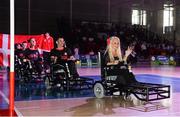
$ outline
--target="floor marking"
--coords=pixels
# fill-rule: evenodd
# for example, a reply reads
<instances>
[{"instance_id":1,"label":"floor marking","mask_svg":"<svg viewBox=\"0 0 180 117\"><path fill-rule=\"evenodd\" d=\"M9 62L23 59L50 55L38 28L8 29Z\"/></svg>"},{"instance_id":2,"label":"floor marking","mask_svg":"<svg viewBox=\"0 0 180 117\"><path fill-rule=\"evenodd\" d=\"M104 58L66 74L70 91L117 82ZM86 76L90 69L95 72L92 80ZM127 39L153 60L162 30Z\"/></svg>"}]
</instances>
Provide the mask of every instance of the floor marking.
<instances>
[{"instance_id":1,"label":"floor marking","mask_svg":"<svg viewBox=\"0 0 180 117\"><path fill-rule=\"evenodd\" d=\"M2 91L0 91L0 95L3 97L7 104L9 104L9 100ZM17 116L23 117L22 113L15 107L14 106L15 113L16 111Z\"/></svg>"}]
</instances>

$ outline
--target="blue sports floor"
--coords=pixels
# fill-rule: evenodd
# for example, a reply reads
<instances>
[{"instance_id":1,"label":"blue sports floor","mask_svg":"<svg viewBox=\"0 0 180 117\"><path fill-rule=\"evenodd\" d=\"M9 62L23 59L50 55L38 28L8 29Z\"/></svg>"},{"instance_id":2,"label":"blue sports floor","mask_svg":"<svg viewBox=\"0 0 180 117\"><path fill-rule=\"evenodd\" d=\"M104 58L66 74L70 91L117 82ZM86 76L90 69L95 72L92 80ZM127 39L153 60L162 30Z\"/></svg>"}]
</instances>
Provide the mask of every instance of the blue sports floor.
<instances>
[{"instance_id":1,"label":"blue sports floor","mask_svg":"<svg viewBox=\"0 0 180 117\"><path fill-rule=\"evenodd\" d=\"M15 100L17 101L28 100L34 100L49 99L66 98L71 98L88 97L93 97L94 95L92 89L67 91L63 91L56 87L52 88L47 88L43 82L39 83L41 82L32 84L34 83L24 85L20 85L16 86L15 96ZM179 87L180 82L180 78L170 77L164 77L157 75L143 74L141 75L136 75L136 79L141 82L154 83L166 84L171 85L171 90L174 92L180 92L180 85ZM100 76L88 76L86 77L92 78L96 81L100 80Z\"/></svg>"},{"instance_id":2,"label":"blue sports floor","mask_svg":"<svg viewBox=\"0 0 180 117\"><path fill-rule=\"evenodd\" d=\"M15 105L20 113L25 116L43 116L45 113L50 116L53 115L72 115L72 112L67 112L63 106L65 103L68 109L72 107L77 109L77 113L74 115L81 115L79 111L80 105L87 105L87 107L82 106L81 110L88 108L93 111L94 106L98 104L96 99L94 96L92 89L84 90L80 90L64 91L56 87L53 88L46 86L44 82L38 82L34 83L30 83L22 84L16 83L15 88ZM171 86L171 95L170 99L162 100L162 104L163 103L169 106L169 108L161 111L153 112L152 111L153 115L180 115L180 108L176 108L180 105L179 99L180 95L180 72L179 74L180 68L178 67L158 67L152 68L154 67L145 68L139 67L141 68L134 68L133 72L135 75L137 80L141 82L153 83L160 84L166 84ZM8 107L9 88L8 77L6 72L0 72L0 109L7 109ZM95 81L100 80L99 72L99 68L87 69L85 68L78 71L81 76L85 76L94 79ZM148 115L148 113L143 113L126 109L119 106L117 108L118 109L112 108L115 113L111 113L112 117L114 115L120 116L119 115L133 115L135 114L140 115L145 114L143 115ZM116 108L117 103L116 97L115 100L111 100ZM95 114L89 113L93 115L102 114L100 110ZM86 99L93 101L92 103L87 102ZM107 107L110 108L108 103ZM36 111L37 108L40 111ZM51 110L54 113L50 113ZM88 114L83 113L87 116ZM48 109L47 113L46 107ZM102 115L107 115L106 113ZM107 109L103 110L103 112ZM103 101L105 100L100 100Z\"/></svg>"}]
</instances>

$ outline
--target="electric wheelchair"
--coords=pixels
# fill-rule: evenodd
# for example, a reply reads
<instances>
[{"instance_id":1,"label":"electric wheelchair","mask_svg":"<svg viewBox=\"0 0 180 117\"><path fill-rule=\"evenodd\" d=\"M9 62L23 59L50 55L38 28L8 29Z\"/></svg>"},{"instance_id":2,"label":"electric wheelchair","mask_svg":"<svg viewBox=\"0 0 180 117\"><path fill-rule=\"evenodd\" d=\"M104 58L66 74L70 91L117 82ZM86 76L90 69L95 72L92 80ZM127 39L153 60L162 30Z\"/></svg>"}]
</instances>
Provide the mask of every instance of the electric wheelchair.
<instances>
[{"instance_id":1,"label":"electric wheelchair","mask_svg":"<svg viewBox=\"0 0 180 117\"><path fill-rule=\"evenodd\" d=\"M37 61L32 61L28 59L21 59L16 56L15 59L15 63L16 77L20 82L21 83L28 83L35 82L44 81L44 79L46 76L46 72L44 68L43 59L41 58Z\"/></svg>"},{"instance_id":2,"label":"electric wheelchair","mask_svg":"<svg viewBox=\"0 0 180 117\"><path fill-rule=\"evenodd\" d=\"M146 102L150 101L163 99L170 98L170 85L158 84L147 83L139 82L135 79L135 77L131 71L131 67L127 64L123 63L119 63L118 65L114 65L108 66L104 64L104 56L103 52L99 52L98 54L100 58L101 62L101 80L95 82L93 90L94 90L94 95L98 98L102 98L107 95L111 95L115 94L113 93L118 91L119 93L119 95L125 95L126 97L132 94L138 99L142 101L146 101Z\"/></svg>"},{"instance_id":3,"label":"electric wheelchair","mask_svg":"<svg viewBox=\"0 0 180 117\"><path fill-rule=\"evenodd\" d=\"M69 67L68 62L73 62L71 61L64 61L64 62L63 66L62 64L54 63L52 62L50 66L50 71L47 75L47 77L45 83L50 86L57 87L58 87L64 90L81 89L83 89L88 88L88 89L93 87L94 81L93 79L85 77L77 76L79 77L74 77L74 75L70 72L70 68Z\"/></svg>"},{"instance_id":4,"label":"electric wheelchair","mask_svg":"<svg viewBox=\"0 0 180 117\"><path fill-rule=\"evenodd\" d=\"M21 80L23 76L23 71L22 73L23 69L23 64L21 59L16 55L15 56L15 66L14 64L15 68L15 72L16 70L15 76L17 80Z\"/></svg>"}]
</instances>

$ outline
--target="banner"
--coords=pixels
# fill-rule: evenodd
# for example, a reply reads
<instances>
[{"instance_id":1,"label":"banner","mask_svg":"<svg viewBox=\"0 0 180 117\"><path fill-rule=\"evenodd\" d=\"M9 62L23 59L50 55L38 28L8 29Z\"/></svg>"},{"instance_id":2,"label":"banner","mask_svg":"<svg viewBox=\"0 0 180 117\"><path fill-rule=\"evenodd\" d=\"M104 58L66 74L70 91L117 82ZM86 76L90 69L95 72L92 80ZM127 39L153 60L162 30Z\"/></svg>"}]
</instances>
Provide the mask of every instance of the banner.
<instances>
[{"instance_id":1,"label":"banner","mask_svg":"<svg viewBox=\"0 0 180 117\"><path fill-rule=\"evenodd\" d=\"M54 48L54 42L52 37L49 37L52 39L47 41L46 40L43 34L39 35L15 35L15 44L17 43L21 43L25 41L26 41L27 43L30 38L35 38L37 44L37 48L38 47L41 54L42 54L42 50L45 51L45 50L49 51ZM10 64L10 35L8 34L0 34L0 66L9 66ZM46 45L51 45L49 46L44 46Z\"/></svg>"},{"instance_id":2,"label":"banner","mask_svg":"<svg viewBox=\"0 0 180 117\"><path fill-rule=\"evenodd\" d=\"M0 66L9 66L10 64L10 38L8 37L11 37L7 34L0 34Z\"/></svg>"}]
</instances>

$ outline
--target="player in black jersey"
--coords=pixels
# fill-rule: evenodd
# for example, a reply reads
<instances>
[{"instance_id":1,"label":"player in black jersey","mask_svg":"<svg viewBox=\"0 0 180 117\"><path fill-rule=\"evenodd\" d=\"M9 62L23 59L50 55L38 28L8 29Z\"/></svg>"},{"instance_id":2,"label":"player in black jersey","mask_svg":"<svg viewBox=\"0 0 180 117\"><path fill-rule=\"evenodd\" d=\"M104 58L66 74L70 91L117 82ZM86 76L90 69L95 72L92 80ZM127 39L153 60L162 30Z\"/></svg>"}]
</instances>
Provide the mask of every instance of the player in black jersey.
<instances>
[{"instance_id":1,"label":"player in black jersey","mask_svg":"<svg viewBox=\"0 0 180 117\"><path fill-rule=\"evenodd\" d=\"M30 45L28 49L27 47L25 54L27 61L30 61L33 69L34 69L39 73L37 74L41 74L41 73L43 69L42 64L42 60L40 56L40 54L36 45L36 41L35 38L31 38L29 41Z\"/></svg>"},{"instance_id":2,"label":"player in black jersey","mask_svg":"<svg viewBox=\"0 0 180 117\"><path fill-rule=\"evenodd\" d=\"M60 64L64 66L65 68L66 66L66 64L67 62L70 73L71 74L73 78L78 78L79 76L75 63L75 59L70 49L66 47L65 42L63 38L58 38L57 42L56 40L57 48L52 49L51 52L51 61L52 59L55 64Z\"/></svg>"},{"instance_id":3,"label":"player in black jersey","mask_svg":"<svg viewBox=\"0 0 180 117\"><path fill-rule=\"evenodd\" d=\"M20 71L23 66L23 59L22 58L24 57L22 53L22 48L20 43L16 43L18 44L15 44L15 65L16 71L19 71L15 73L17 74L15 75L19 76Z\"/></svg>"},{"instance_id":4,"label":"player in black jersey","mask_svg":"<svg viewBox=\"0 0 180 117\"><path fill-rule=\"evenodd\" d=\"M25 60L25 56L27 47L27 42L22 42L22 44L17 43L19 44L15 44L15 56L19 59L20 59L22 63L24 58Z\"/></svg>"}]
</instances>

